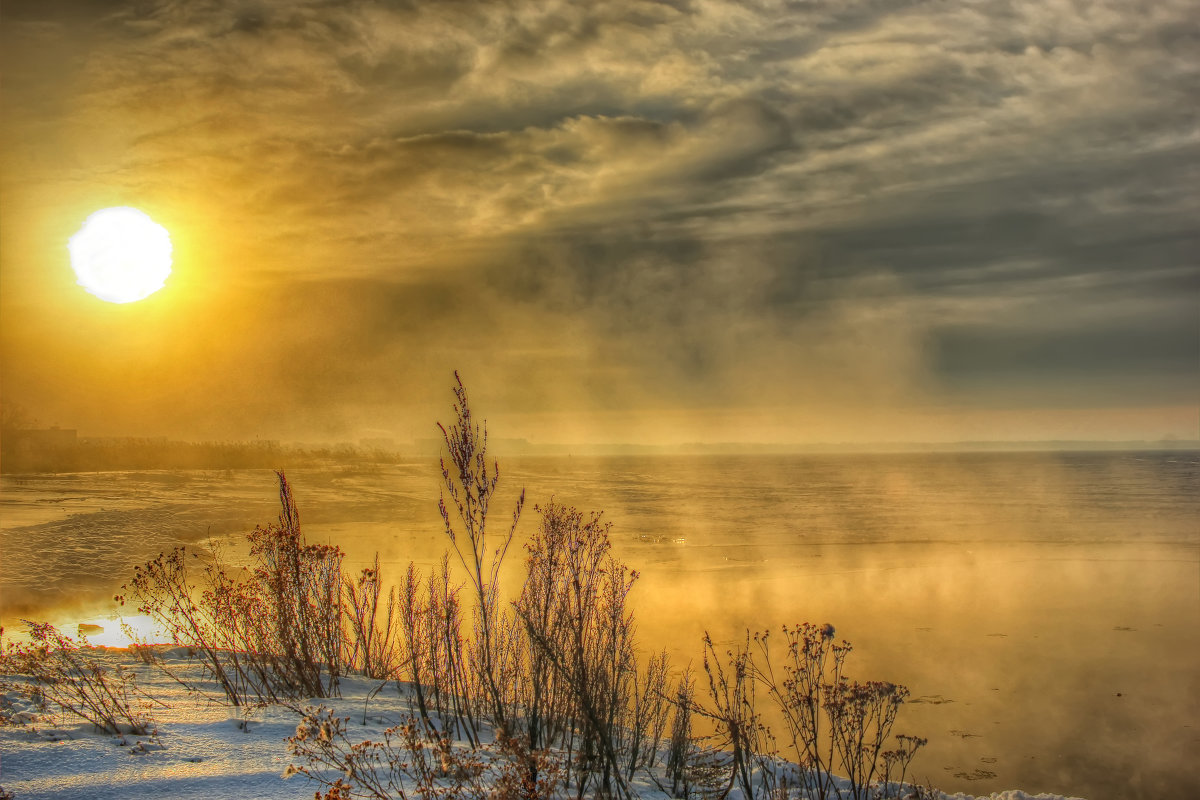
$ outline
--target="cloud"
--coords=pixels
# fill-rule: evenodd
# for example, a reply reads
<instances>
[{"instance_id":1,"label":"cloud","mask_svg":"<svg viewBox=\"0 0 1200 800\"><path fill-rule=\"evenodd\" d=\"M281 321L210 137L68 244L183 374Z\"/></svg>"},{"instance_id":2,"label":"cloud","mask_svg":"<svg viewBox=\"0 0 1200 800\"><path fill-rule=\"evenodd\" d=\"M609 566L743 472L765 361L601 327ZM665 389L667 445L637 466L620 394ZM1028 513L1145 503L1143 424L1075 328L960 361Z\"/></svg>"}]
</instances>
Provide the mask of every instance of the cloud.
<instances>
[{"instance_id":1,"label":"cloud","mask_svg":"<svg viewBox=\"0 0 1200 800\"><path fill-rule=\"evenodd\" d=\"M1052 397L1056 403L1167 404L1196 383L1194 319L1179 300L1200 283L1196 160L1200 22L1191 2L1092 2L1087 9L1021 0L983 4L836 2L350 2L8 3L2 13L7 117L4 129L6 220L30 232L7 245L4 268L10 286L35 285L36 220L58 196L133 198L189 216L196 242L214 243L206 268L239 295L237 309L284 302L289 335L263 347L261 391L327 398L354 419L384 407L400 383L378 377L391 363L474 363L491 380L547 387L543 376L568 374L578 389L507 390L504 407L755 407L777 403L918 404L952 396L958 403L992 405L999 381L1022 385L1021 405ZM348 355L303 374L302 350ZM34 365L5 367L21 384ZM10 352L19 318L6 324Z\"/></svg>"}]
</instances>

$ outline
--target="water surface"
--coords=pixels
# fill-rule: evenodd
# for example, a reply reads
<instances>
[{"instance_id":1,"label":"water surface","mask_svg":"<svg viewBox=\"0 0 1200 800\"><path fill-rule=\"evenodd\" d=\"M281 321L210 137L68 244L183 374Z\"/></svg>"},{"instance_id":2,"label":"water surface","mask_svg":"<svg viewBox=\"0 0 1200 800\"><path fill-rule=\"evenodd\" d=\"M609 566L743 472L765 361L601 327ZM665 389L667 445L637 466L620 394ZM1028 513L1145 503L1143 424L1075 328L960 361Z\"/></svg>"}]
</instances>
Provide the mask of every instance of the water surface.
<instances>
[{"instance_id":1,"label":"water surface","mask_svg":"<svg viewBox=\"0 0 1200 800\"><path fill-rule=\"evenodd\" d=\"M916 777L945 789L981 793L1007 788L1079 794L1091 798L1182 798L1200 795L1193 765L1200 755L1195 725L1200 711L1200 458L1193 452L1164 453L857 455L852 456L527 458L505 460L496 520L499 529L520 485L529 492L522 532L537 524L533 505L550 500L606 511L619 555L642 575L634 593L640 638L646 647L667 648L679 666L698 659L702 632L731 644L751 629L803 621L830 622L855 645L849 672L857 678L894 680L910 687L915 701L903 708L897 730L927 736L931 743L915 763ZM191 471L11 476L3 477L3 616L6 627L19 616L85 617L112 610L109 598L135 564L175 544L209 542L235 536L277 515L274 476L268 471ZM308 537L340 544L356 566L378 549L385 569L398 576L410 559L431 566L445 547L436 502L440 473L430 460L370 469L301 470L290 474Z\"/></svg>"}]
</instances>

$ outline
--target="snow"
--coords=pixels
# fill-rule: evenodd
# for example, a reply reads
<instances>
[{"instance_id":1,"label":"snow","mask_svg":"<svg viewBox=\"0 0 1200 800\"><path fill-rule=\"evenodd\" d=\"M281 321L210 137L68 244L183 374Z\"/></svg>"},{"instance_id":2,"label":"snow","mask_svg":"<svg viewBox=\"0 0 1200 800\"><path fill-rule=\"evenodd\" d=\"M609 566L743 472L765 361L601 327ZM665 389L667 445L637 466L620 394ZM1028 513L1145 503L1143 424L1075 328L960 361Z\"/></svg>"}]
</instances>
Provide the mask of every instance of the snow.
<instances>
[{"instance_id":1,"label":"snow","mask_svg":"<svg viewBox=\"0 0 1200 800\"><path fill-rule=\"evenodd\" d=\"M99 647L89 652L99 661L110 665L122 664L133 669L157 726L151 735L108 735L95 732L88 723L40 709L18 692L10 691L2 696L5 724L0 727L0 785L19 800L84 800L113 800L130 797L133 786L138 796L180 798L260 798L264 800L311 798L318 785L301 774L285 780L282 775L292 761L286 745L300 718L300 710L272 705L244 711L189 693L158 666L144 663L129 650ZM341 680L341 698L313 701L302 705L324 704L349 720L349 733L358 740L378 739L385 728L398 724L411 705L392 682L376 694L380 682L351 677ZM200 682L200 669L183 648L160 648L163 661L182 676ZM1029 794L1011 789L986 796L987 800L1078 800L1050 794ZM645 777L634 786L644 800L666 800L667 796ZM941 800L974 800L970 795L941 793Z\"/></svg>"}]
</instances>

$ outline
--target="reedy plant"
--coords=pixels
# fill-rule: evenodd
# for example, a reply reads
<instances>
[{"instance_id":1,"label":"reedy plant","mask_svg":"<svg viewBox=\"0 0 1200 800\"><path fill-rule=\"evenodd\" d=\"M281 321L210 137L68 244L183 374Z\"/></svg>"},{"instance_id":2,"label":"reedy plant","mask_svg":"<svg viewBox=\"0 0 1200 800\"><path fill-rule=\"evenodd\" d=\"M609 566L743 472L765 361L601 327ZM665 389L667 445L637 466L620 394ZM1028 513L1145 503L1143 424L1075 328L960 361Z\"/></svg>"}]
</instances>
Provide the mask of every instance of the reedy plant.
<instances>
[{"instance_id":1,"label":"reedy plant","mask_svg":"<svg viewBox=\"0 0 1200 800\"><path fill-rule=\"evenodd\" d=\"M448 427L438 423L447 451L440 463L444 485L439 501L439 509L451 546L465 570L476 599L474 610L476 633L474 638L476 679L483 694L482 701L493 724L502 729L506 723L506 712L499 679L500 642L498 601L499 572L514 535L524 503L523 489L516 503L508 533L500 535L498 544L490 550L487 526L489 510L499 479L498 463L493 461L489 470L487 455L487 429L474 421L462 379L455 371L455 421Z\"/></svg>"},{"instance_id":2,"label":"reedy plant","mask_svg":"<svg viewBox=\"0 0 1200 800\"><path fill-rule=\"evenodd\" d=\"M404 674L408 677L422 720L431 727L439 724L452 728L456 736L464 738L473 746L479 745L477 716L470 700L480 694L472 686L461 629L461 610L458 588L450 585L448 554L444 554L439 569L431 570L427 581L423 581L415 564L409 564L400 600L400 621Z\"/></svg>"},{"instance_id":3,"label":"reedy plant","mask_svg":"<svg viewBox=\"0 0 1200 800\"><path fill-rule=\"evenodd\" d=\"M401 645L404 654L403 663L407 671L408 681L414 692L418 710L424 722L430 724L429 707L425 694L431 659L428 652L435 640L433 633L426 628L428 612L423 602L420 576L415 564L410 562L400 596Z\"/></svg>"},{"instance_id":4,"label":"reedy plant","mask_svg":"<svg viewBox=\"0 0 1200 800\"><path fill-rule=\"evenodd\" d=\"M350 629L346 638L346 653L344 659L347 666L361 672L364 676L376 679L387 679L395 676L400 667L401 656L397 636L397 599L395 587L390 588L387 597L386 608L380 620L380 602L382 586L378 552L372 567L364 568L356 580L345 578L343 584L347 621Z\"/></svg>"}]
</instances>

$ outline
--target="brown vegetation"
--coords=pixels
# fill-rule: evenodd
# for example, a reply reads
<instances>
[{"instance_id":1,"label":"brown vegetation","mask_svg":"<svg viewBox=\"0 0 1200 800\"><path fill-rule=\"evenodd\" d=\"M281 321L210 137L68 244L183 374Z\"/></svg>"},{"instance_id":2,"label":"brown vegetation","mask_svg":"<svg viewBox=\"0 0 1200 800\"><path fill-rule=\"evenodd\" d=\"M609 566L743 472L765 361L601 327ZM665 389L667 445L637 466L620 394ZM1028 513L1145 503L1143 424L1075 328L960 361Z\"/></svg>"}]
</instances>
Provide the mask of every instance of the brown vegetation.
<instances>
[{"instance_id":1,"label":"brown vegetation","mask_svg":"<svg viewBox=\"0 0 1200 800\"><path fill-rule=\"evenodd\" d=\"M377 741L354 742L343 719L322 707L306 709L289 746L296 765L288 769L322 783L324 798L462 798L634 797L633 781L644 776L675 797L810 798L895 796L922 738L890 735L907 690L891 683L853 681L843 673L850 644L834 643L831 625L783 628L784 649L776 653L769 633L756 634L723 651L707 634L703 641L701 690L690 668L674 679L666 652L645 656L638 647L630 596L639 576L617 558L603 516L552 502L537 506L538 524L525 545L524 580L517 592L501 593L500 578L524 505L524 492L498 530L488 528L500 475L497 462L488 460L486 426L475 422L462 381L456 376L453 424L441 427L446 453L441 462L443 489L439 503L449 550L427 575L411 563L397 586L386 590L378 561L352 578L345 573L339 548L305 542L289 482L278 472L281 512L277 522L248 534L251 563L240 568L178 548L139 567L116 600L131 602L197 655L217 691L235 707L336 696L340 677L350 672L395 684L412 697L412 713ZM68 703L99 686L108 698L86 707L104 726L137 719L114 685L73 666L74 671L65 687ZM31 672L47 664L73 664L70 645L51 642L21 667ZM765 698L783 723L784 746L780 748L758 700Z\"/></svg>"},{"instance_id":2,"label":"brown vegetation","mask_svg":"<svg viewBox=\"0 0 1200 800\"><path fill-rule=\"evenodd\" d=\"M60 632L50 624L27 621L30 643L6 646L0 660L4 672L21 679L0 681L0 691L24 694L48 712L54 709L89 722L99 731L112 734L151 735L155 724L150 713L151 702L139 693L132 671L121 665L110 665L89 654L83 645Z\"/></svg>"}]
</instances>

